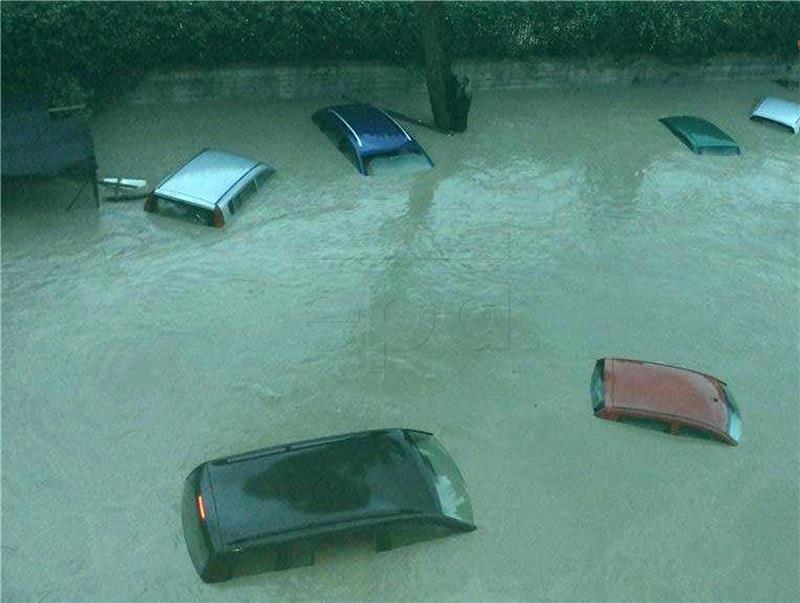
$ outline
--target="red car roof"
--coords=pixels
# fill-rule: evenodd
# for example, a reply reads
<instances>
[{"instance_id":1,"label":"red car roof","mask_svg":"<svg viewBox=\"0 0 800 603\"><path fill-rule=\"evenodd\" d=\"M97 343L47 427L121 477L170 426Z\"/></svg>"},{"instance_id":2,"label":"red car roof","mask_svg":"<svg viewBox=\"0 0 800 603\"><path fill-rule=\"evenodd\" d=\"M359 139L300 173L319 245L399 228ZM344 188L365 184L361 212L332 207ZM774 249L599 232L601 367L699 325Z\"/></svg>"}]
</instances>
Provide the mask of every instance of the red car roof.
<instances>
[{"instance_id":1,"label":"red car roof","mask_svg":"<svg viewBox=\"0 0 800 603\"><path fill-rule=\"evenodd\" d=\"M735 443L729 434L731 407L726 398L725 383L709 375L677 367L634 360L607 358L605 362L605 406L598 414L604 418L633 417L654 419L676 426L686 426L710 432L728 442Z\"/></svg>"}]
</instances>

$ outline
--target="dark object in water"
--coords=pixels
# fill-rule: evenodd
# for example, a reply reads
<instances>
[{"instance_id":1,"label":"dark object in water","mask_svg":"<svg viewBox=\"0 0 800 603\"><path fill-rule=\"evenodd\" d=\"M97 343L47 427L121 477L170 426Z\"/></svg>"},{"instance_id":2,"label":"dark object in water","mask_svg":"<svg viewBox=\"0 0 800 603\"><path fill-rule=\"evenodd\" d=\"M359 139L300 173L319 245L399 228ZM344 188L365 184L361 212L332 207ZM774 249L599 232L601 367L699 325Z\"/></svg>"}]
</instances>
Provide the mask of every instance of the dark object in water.
<instances>
[{"instance_id":1,"label":"dark object in water","mask_svg":"<svg viewBox=\"0 0 800 603\"><path fill-rule=\"evenodd\" d=\"M425 77L434 121L440 128L454 132L462 132L466 130L469 110L471 105L471 95L468 89L468 78L458 78L452 71L452 58L449 49L447 20L445 3L439 1L417 3L420 36L424 53Z\"/></svg>"},{"instance_id":2,"label":"dark object in water","mask_svg":"<svg viewBox=\"0 0 800 603\"><path fill-rule=\"evenodd\" d=\"M676 434L684 427L707 434L733 445L739 444L741 434L741 422L738 409L726 383L712 376L687 369L663 364L618 358L604 358L597 361L591 380L590 390L594 414L599 417L614 421L621 419L640 419L660 422L668 425L671 433Z\"/></svg>"},{"instance_id":3,"label":"dark object in water","mask_svg":"<svg viewBox=\"0 0 800 603\"><path fill-rule=\"evenodd\" d=\"M147 198L150 194L150 192L146 190L142 191L125 193L115 193L114 195L104 198L104 202L111 203L116 203L132 201L140 201Z\"/></svg>"},{"instance_id":4,"label":"dark object in water","mask_svg":"<svg viewBox=\"0 0 800 603\"><path fill-rule=\"evenodd\" d=\"M378 550L385 550L409 540L418 541L448 533L474 530L471 505L460 472L451 457L430 433L407 429L385 429L348 434L289 444L205 462L192 471L185 481L182 506L182 523L186 544L197 573L205 583L224 581L236 574L312 564L314 547L318 542L360 535L373 538Z\"/></svg>"},{"instance_id":5,"label":"dark object in water","mask_svg":"<svg viewBox=\"0 0 800 603\"><path fill-rule=\"evenodd\" d=\"M702 118L690 116L674 116L659 119L666 127L690 149L697 154L732 155L737 155L741 154L740 148L732 138L713 124Z\"/></svg>"},{"instance_id":6,"label":"dark object in water","mask_svg":"<svg viewBox=\"0 0 800 603\"><path fill-rule=\"evenodd\" d=\"M96 180L97 167L91 133L85 121L71 114L72 110L79 109L83 106L60 108L50 111L42 102L31 102L2 107L2 178L44 178L61 177L74 178L83 184L68 205L68 210L73 207L87 186L91 186L96 205L99 206L99 193Z\"/></svg>"},{"instance_id":7,"label":"dark object in water","mask_svg":"<svg viewBox=\"0 0 800 603\"><path fill-rule=\"evenodd\" d=\"M312 119L317 125L351 161L362 175L368 175L368 164L370 160L379 157L387 157L410 153L423 156L432 167L434 163L416 140L385 111L370 104L349 104L323 108L313 114Z\"/></svg>"},{"instance_id":8,"label":"dark object in water","mask_svg":"<svg viewBox=\"0 0 800 603\"><path fill-rule=\"evenodd\" d=\"M785 78L777 79L772 81L788 90L797 90L800 86L800 80L794 80Z\"/></svg>"}]
</instances>

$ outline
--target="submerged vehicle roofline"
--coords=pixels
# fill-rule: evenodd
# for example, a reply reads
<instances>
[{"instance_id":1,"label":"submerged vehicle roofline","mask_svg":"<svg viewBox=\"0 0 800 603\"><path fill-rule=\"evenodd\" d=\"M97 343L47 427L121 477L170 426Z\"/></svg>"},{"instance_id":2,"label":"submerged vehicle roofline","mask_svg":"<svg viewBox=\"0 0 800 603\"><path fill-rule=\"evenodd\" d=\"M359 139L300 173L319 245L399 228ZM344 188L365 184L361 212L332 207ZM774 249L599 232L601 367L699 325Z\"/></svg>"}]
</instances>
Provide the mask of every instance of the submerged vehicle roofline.
<instances>
[{"instance_id":1,"label":"submerged vehicle roofline","mask_svg":"<svg viewBox=\"0 0 800 603\"><path fill-rule=\"evenodd\" d=\"M693 373L709 378L723 385L723 386L728 384L726 382L713 375L689 368L685 367L661 362L635 359L620 357L604 357L597 360L605 360L618 361L635 363L639 364L652 365L676 369Z\"/></svg>"},{"instance_id":2,"label":"submerged vehicle roofline","mask_svg":"<svg viewBox=\"0 0 800 603\"><path fill-rule=\"evenodd\" d=\"M222 196L212 203L206 200L194 196L188 193L184 193L156 188L153 193L157 197L188 204L204 209L212 210L226 202L248 184L253 178L265 173L270 175L275 172L274 168L266 164L259 163L245 173L224 192Z\"/></svg>"},{"instance_id":3,"label":"submerged vehicle roofline","mask_svg":"<svg viewBox=\"0 0 800 603\"><path fill-rule=\"evenodd\" d=\"M424 149L412 136L388 111L369 103L356 103L323 107L312 114L312 119L322 131L328 135L339 149L344 152L362 175L368 175L367 162L378 157L389 157L409 153L423 157L431 167L435 164ZM343 149L342 144L348 147Z\"/></svg>"},{"instance_id":4,"label":"submerged vehicle roofline","mask_svg":"<svg viewBox=\"0 0 800 603\"><path fill-rule=\"evenodd\" d=\"M221 457L207 461L198 466L223 463L227 464L250 460L277 453L284 452L326 444L332 442L378 433L386 433L396 431L405 432L419 433L432 436L432 432L417 429L407 428L377 428L375 429L352 432L331 436L316 438L269 447L235 455L225 457Z\"/></svg>"},{"instance_id":5,"label":"submerged vehicle roofline","mask_svg":"<svg viewBox=\"0 0 800 603\"><path fill-rule=\"evenodd\" d=\"M228 541L223 544L223 552L242 550L291 541L301 538L332 535L341 532L355 529L389 525L406 521L424 522L433 525L439 525L452 528L465 533L477 529L474 524L442 514L432 513L398 512L397 513L375 514L346 521L333 521L305 526Z\"/></svg>"},{"instance_id":6,"label":"submerged vehicle roofline","mask_svg":"<svg viewBox=\"0 0 800 603\"><path fill-rule=\"evenodd\" d=\"M715 124L701 117L690 115L673 115L658 119L668 130L695 154L706 154L725 155L741 155L741 149L734 139Z\"/></svg>"},{"instance_id":7,"label":"submerged vehicle roofline","mask_svg":"<svg viewBox=\"0 0 800 603\"><path fill-rule=\"evenodd\" d=\"M257 468L263 463L281 462L283 457L338 443L356 447L359 439L366 439L372 436L389 439L402 445L408 452L408 460L413 463L415 478L426 490L426 498L432 506L404 506L409 503L389 507L347 510L324 518L301 517L293 524L281 529L253 524L251 530L234 534L226 524L226 512L221 513L219 524L222 545L225 549L251 541L262 544L269 544L275 534L332 533L361 525L379 524L396 518L424 520L428 512L437 517L436 510L444 516L444 510L430 474L432 469L423 463L416 443L407 436L414 433L433 438L430 432L401 428L386 428L369 430L285 444L206 462L195 469L209 475L209 485L212 490L220 487L219 481L229 470L235 470L236 464L252 464ZM266 458L275 456L276 460Z\"/></svg>"},{"instance_id":8,"label":"submerged vehicle roofline","mask_svg":"<svg viewBox=\"0 0 800 603\"><path fill-rule=\"evenodd\" d=\"M358 134L355 130L345 118L337 111L333 108L330 107L326 110L336 116L341 122L350 132L354 136L357 143L359 147L363 146L361 139Z\"/></svg>"},{"instance_id":9,"label":"submerged vehicle roofline","mask_svg":"<svg viewBox=\"0 0 800 603\"><path fill-rule=\"evenodd\" d=\"M734 445L738 445L739 441L733 437L729 431L722 430L718 426L686 416L673 414L659 411L646 411L633 407L613 404L594 413L603 418L609 418L613 419L620 417L660 421L666 424L676 423L686 427L692 428L702 431L708 432L715 435L725 442ZM739 434L742 428L739 424Z\"/></svg>"},{"instance_id":10,"label":"submerged vehicle roofline","mask_svg":"<svg viewBox=\"0 0 800 603\"><path fill-rule=\"evenodd\" d=\"M312 439L205 462L197 466L186 478L182 502L184 539L198 574L206 583L230 579L240 563L248 564L252 553L275 553L281 558L293 555L294 547L313 547L333 536L365 534L375 537L377 551L391 549L410 535L427 539L443 535L443 531L468 532L476 529L469 497L455 461L430 432L399 427L368 430Z\"/></svg>"},{"instance_id":11,"label":"submerged vehicle roofline","mask_svg":"<svg viewBox=\"0 0 800 603\"><path fill-rule=\"evenodd\" d=\"M154 188L153 194L158 197L189 204L205 209L213 210L217 206L226 202L229 198L237 193L241 187L254 178L265 173L271 174L276 171L273 167L265 163L226 151L210 148L204 148L190 159L175 169ZM251 166L240 174L216 199L204 198L176 188L169 188L169 182L180 172L189 166L204 154L210 152L237 159L243 159L253 162Z\"/></svg>"},{"instance_id":12,"label":"submerged vehicle roofline","mask_svg":"<svg viewBox=\"0 0 800 603\"><path fill-rule=\"evenodd\" d=\"M668 425L672 433L676 434L684 427L711 435L731 445L738 445L741 438L741 422L737 406L725 382L715 376L695 370L659 362L623 358L605 357L596 361L590 382L590 390L592 405L595 416L613 421L624 419L641 419L657 421ZM724 411L718 407L719 402L724 405ZM670 369L674 374L663 371Z\"/></svg>"},{"instance_id":13,"label":"submerged vehicle roofline","mask_svg":"<svg viewBox=\"0 0 800 603\"><path fill-rule=\"evenodd\" d=\"M771 96L767 96L762 98L752 112L750 117L754 120L766 121L781 126L785 127L790 130L795 134L800 133L800 104L777 97Z\"/></svg>"},{"instance_id":14,"label":"submerged vehicle roofline","mask_svg":"<svg viewBox=\"0 0 800 603\"><path fill-rule=\"evenodd\" d=\"M379 111L388 118L391 122L395 124L398 128L406 137L410 141L414 140L406 130L388 113L383 109L376 106L370 105Z\"/></svg>"}]
</instances>

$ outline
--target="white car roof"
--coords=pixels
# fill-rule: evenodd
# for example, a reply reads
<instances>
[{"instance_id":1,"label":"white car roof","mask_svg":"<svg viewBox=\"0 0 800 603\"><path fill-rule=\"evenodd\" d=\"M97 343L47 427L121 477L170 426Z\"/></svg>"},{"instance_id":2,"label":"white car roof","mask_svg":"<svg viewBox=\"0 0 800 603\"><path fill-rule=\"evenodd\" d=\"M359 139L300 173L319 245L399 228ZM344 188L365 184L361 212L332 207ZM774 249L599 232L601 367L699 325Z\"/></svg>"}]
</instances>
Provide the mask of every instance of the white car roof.
<instances>
[{"instance_id":1,"label":"white car roof","mask_svg":"<svg viewBox=\"0 0 800 603\"><path fill-rule=\"evenodd\" d=\"M800 130L800 104L774 97L764 97L752 112L751 117L759 118L775 122L792 129L796 135Z\"/></svg>"},{"instance_id":2,"label":"white car roof","mask_svg":"<svg viewBox=\"0 0 800 603\"><path fill-rule=\"evenodd\" d=\"M244 184L268 168L255 160L224 151L209 149L205 149L166 178L154 191L154 195L213 210L225 198L228 193L242 188L236 184Z\"/></svg>"}]
</instances>

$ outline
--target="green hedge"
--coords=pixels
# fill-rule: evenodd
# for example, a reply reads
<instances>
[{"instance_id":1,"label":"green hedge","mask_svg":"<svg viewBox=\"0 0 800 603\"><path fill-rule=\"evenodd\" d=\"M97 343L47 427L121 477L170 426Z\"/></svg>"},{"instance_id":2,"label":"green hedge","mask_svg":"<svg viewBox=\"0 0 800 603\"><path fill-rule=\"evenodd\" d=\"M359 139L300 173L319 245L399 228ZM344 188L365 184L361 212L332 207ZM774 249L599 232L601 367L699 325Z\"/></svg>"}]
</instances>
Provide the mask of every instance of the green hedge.
<instances>
[{"instance_id":1,"label":"green hedge","mask_svg":"<svg viewBox=\"0 0 800 603\"><path fill-rule=\"evenodd\" d=\"M2 6L2 83L5 94L47 91L53 97L108 91L110 85L124 83L153 67L174 65L217 66L230 63L274 63L366 59L419 64L422 58L412 2L3 2ZM798 53L797 41L800 37L800 2L450 2L447 7L453 55L466 57L525 58L540 56L653 54L669 60L698 60L720 52L745 52L788 56Z\"/></svg>"},{"instance_id":2,"label":"green hedge","mask_svg":"<svg viewBox=\"0 0 800 603\"><path fill-rule=\"evenodd\" d=\"M750 2L580 2L504 3L499 9L492 3L457 2L451 7L455 31L463 33L453 39L456 54L523 58L534 55L571 56L650 54L670 60L699 60L723 52L743 52L789 56L797 51L797 41L800 37L800 3Z\"/></svg>"}]
</instances>

